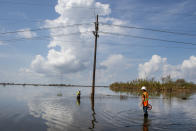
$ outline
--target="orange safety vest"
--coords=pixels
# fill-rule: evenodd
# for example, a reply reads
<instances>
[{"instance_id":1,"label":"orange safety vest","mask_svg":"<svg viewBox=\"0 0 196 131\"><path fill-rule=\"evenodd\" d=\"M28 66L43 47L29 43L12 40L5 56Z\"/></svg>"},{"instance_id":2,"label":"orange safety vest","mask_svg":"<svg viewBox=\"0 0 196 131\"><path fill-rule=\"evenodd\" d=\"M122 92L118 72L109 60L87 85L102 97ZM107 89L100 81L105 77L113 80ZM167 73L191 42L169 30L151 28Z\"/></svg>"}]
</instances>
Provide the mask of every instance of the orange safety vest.
<instances>
[{"instance_id":1,"label":"orange safety vest","mask_svg":"<svg viewBox=\"0 0 196 131\"><path fill-rule=\"evenodd\" d=\"M143 106L148 106L148 94L149 93L145 92L143 94L144 101L143 102Z\"/></svg>"}]
</instances>

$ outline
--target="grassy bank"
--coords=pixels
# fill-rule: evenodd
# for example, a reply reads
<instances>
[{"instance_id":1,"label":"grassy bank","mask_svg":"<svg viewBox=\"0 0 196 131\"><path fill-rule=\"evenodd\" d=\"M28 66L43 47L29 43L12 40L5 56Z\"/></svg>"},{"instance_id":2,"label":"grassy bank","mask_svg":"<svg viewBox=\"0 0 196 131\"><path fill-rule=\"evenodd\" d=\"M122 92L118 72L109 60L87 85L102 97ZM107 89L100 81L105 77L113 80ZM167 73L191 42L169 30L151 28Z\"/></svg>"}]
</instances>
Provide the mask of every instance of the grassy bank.
<instances>
[{"instance_id":1,"label":"grassy bank","mask_svg":"<svg viewBox=\"0 0 196 131\"><path fill-rule=\"evenodd\" d=\"M153 79L139 79L128 82L116 82L111 84L110 87L111 90L116 91L125 92L140 91L140 90L142 86L146 86L149 92L150 91L157 91L155 92L167 91L171 92L173 91L188 90L196 90L196 84L195 84L192 82L188 82L183 79L179 79L175 80L175 81L170 78L170 76L167 76L162 78L162 81L158 81Z\"/></svg>"}]
</instances>

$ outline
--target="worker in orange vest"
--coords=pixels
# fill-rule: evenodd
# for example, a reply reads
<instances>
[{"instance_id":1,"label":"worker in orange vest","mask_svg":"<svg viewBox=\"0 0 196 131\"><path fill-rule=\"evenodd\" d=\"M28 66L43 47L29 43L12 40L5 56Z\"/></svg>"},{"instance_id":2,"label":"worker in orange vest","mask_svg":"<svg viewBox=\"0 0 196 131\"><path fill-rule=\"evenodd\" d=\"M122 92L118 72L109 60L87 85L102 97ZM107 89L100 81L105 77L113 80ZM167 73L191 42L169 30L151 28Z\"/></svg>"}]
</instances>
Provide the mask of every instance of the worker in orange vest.
<instances>
[{"instance_id":1,"label":"worker in orange vest","mask_svg":"<svg viewBox=\"0 0 196 131\"><path fill-rule=\"evenodd\" d=\"M141 89L143 92L142 97L142 101L141 105L143 105L144 116L148 116L148 105L149 107L148 100L148 94L146 90L146 87L144 86L143 85Z\"/></svg>"}]
</instances>

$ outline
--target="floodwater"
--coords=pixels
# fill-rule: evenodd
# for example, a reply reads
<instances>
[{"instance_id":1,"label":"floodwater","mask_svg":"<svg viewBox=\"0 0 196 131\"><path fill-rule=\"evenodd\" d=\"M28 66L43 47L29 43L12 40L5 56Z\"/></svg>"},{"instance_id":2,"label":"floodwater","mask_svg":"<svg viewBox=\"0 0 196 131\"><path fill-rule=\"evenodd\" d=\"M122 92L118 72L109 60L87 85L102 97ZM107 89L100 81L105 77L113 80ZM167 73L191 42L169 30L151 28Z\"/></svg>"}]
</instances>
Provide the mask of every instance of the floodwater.
<instances>
[{"instance_id":1,"label":"floodwater","mask_svg":"<svg viewBox=\"0 0 196 131\"><path fill-rule=\"evenodd\" d=\"M93 109L90 97L91 89L86 87L81 88L73 87L45 87L11 86L0 86L0 131L76 131L82 130L109 131L119 131L123 130L128 131L132 130L134 131L163 130L163 131L167 130L196 131L196 94L193 94L183 99L175 96L166 96L162 95L158 96L150 96L150 102L153 107L149 114L148 118L144 118L142 109L139 105L140 97L137 95L122 93L116 93L111 91L107 88L96 88L96 93L94 107ZM82 94L80 102L76 100L76 93L79 88Z\"/></svg>"}]
</instances>

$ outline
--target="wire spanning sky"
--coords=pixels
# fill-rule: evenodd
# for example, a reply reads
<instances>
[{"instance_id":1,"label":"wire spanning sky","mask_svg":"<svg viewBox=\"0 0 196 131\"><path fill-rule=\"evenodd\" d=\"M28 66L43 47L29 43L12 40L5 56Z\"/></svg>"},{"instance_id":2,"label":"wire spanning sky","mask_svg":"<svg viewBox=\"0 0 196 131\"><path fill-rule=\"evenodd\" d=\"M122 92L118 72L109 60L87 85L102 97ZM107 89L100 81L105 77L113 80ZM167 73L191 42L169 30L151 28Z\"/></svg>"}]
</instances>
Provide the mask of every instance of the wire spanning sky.
<instances>
[{"instance_id":1,"label":"wire spanning sky","mask_svg":"<svg viewBox=\"0 0 196 131\"><path fill-rule=\"evenodd\" d=\"M36 0L32 1L28 0L0 0L0 78L0 82L41 83L55 83L78 84L91 84L92 74L94 39L93 32L96 13L99 15L99 30L96 79L96 84L101 85L107 85L116 81L127 81L139 78L154 78L158 80L162 77L169 75L174 79L183 78L189 81L196 82L196 23L196 2L193 0L175 0L171 1L167 0L163 1L150 0L146 1L130 0L114 0L110 1L100 0L46 0L42 1Z\"/></svg>"}]
</instances>

